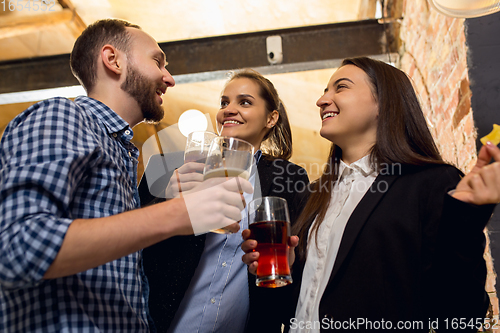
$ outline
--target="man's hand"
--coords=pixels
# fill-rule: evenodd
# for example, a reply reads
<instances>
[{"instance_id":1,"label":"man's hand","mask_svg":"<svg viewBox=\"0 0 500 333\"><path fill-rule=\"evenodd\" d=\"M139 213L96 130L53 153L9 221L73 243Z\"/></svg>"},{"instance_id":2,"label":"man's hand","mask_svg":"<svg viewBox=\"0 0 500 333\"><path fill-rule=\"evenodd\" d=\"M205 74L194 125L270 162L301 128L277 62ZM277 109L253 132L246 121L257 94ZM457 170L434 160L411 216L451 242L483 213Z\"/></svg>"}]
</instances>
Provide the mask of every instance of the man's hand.
<instances>
[{"instance_id":1,"label":"man's hand","mask_svg":"<svg viewBox=\"0 0 500 333\"><path fill-rule=\"evenodd\" d=\"M481 148L478 156L478 160L475 166L470 173L465 176L458 184L455 191L452 195L456 199L473 204L479 205L488 204L496 204L500 202L500 149L489 142ZM494 162L490 164L490 161L493 156Z\"/></svg>"},{"instance_id":2,"label":"man's hand","mask_svg":"<svg viewBox=\"0 0 500 333\"><path fill-rule=\"evenodd\" d=\"M244 240L241 246L242 250L246 253L242 256L242 260L248 267L248 269L251 274L256 275L258 264L258 259L260 255L256 250L257 245L257 241L249 238L251 235L250 229L246 229L241 233ZM293 265L295 258L294 248L298 245L299 240L298 236L291 236L289 239L289 263L290 267Z\"/></svg>"},{"instance_id":3,"label":"man's hand","mask_svg":"<svg viewBox=\"0 0 500 333\"><path fill-rule=\"evenodd\" d=\"M230 231L238 232L239 226L236 222L241 221L241 212L244 208L245 201L243 195L240 190L247 193L253 193L253 189L250 182L242 178L236 177L229 179L222 177L218 178L212 178L202 182L193 190L182 195L184 199L193 230L195 235L203 234L211 230L218 229L234 224L236 225L230 227Z\"/></svg>"},{"instance_id":4,"label":"man's hand","mask_svg":"<svg viewBox=\"0 0 500 333\"><path fill-rule=\"evenodd\" d=\"M175 170L167 186L165 193L167 199L169 199L180 196L180 193L189 191L195 188L200 185L203 180L203 174L204 164L202 163L190 162L186 163L179 168Z\"/></svg>"}]
</instances>

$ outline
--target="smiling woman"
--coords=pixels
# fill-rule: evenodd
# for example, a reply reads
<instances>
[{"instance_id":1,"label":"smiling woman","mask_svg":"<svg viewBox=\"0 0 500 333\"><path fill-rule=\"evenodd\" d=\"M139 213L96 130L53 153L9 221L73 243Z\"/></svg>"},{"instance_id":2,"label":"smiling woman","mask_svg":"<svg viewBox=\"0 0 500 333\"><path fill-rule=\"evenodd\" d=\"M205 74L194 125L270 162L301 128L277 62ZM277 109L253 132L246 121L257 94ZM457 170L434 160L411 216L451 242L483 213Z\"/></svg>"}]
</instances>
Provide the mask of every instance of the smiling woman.
<instances>
[{"instance_id":1,"label":"smiling woman","mask_svg":"<svg viewBox=\"0 0 500 333\"><path fill-rule=\"evenodd\" d=\"M348 163L353 162L359 159L359 154L364 154L376 143L376 137L378 113L378 103L372 91L372 85L369 81L364 71L353 65L347 65L342 67L332 76L322 97L317 101L317 105L320 109L322 120L322 126L320 132L321 136L343 148L343 160ZM354 151L354 156L348 156Z\"/></svg>"},{"instance_id":2,"label":"smiling woman","mask_svg":"<svg viewBox=\"0 0 500 333\"><path fill-rule=\"evenodd\" d=\"M240 232L228 235L210 233L206 235L177 238L156 245L144 250L144 267L150 283L150 313L159 332L244 332L250 307L255 307L255 295L261 292L255 285L253 276L249 279L245 265L240 259L243 254L241 230L248 228L247 213L245 209L239 222ZM216 115L217 125L221 135L239 138L251 143L255 147L254 164L249 180L254 187L254 195L244 194L246 203L259 196L275 196L287 199L291 221L294 223L304 203L301 193L296 188L304 190L309 181L304 169L288 161L292 151L292 139L286 111L273 84L259 73L248 69L234 74L224 88L220 100L220 109ZM180 167L176 176L171 178L169 187L195 188L204 178L199 172L203 169L203 164L189 162ZM279 299L280 292L275 290L264 296L269 305ZM164 261L166 254L173 260ZM259 331L252 327L248 331ZM297 183L298 187L290 186Z\"/></svg>"},{"instance_id":3,"label":"smiling woman","mask_svg":"<svg viewBox=\"0 0 500 333\"><path fill-rule=\"evenodd\" d=\"M453 331L446 324L455 318L468 322L475 318L484 318L489 303L485 290L486 268L484 258L484 229L494 207L487 203L496 203L500 180L487 170L500 169L500 164L485 168L495 151L500 162L500 150L484 146L474 172L464 177L459 170L443 161L432 138L411 82L405 73L394 67L373 59L361 57L344 60L341 67L333 74L317 104L322 122L320 134L332 143L324 174L310 186L310 196L293 229L297 258L293 268L294 291L282 302L285 307L290 303L289 313L281 319L274 313L261 312L260 320L275 322L268 332L279 332L283 323L293 333L316 333L328 331L328 327L314 324L355 322L358 330L371 331L374 327L364 324L385 322L396 327L397 323L408 321L421 323L420 328L412 331L429 332L430 317L441 332ZM255 240L246 240L242 246L246 254L243 258L253 274L258 264ZM469 332L478 331L478 323L474 321L474 327L466 327ZM485 193L492 196L486 200L479 199Z\"/></svg>"},{"instance_id":4,"label":"smiling woman","mask_svg":"<svg viewBox=\"0 0 500 333\"><path fill-rule=\"evenodd\" d=\"M253 144L256 150L261 149L268 155L273 158L289 159L292 154L292 139L290 126L285 108L274 87L270 81L258 73L250 70L235 73L225 87L222 93L219 111L216 116L218 128L220 135L237 137Z\"/></svg>"}]
</instances>

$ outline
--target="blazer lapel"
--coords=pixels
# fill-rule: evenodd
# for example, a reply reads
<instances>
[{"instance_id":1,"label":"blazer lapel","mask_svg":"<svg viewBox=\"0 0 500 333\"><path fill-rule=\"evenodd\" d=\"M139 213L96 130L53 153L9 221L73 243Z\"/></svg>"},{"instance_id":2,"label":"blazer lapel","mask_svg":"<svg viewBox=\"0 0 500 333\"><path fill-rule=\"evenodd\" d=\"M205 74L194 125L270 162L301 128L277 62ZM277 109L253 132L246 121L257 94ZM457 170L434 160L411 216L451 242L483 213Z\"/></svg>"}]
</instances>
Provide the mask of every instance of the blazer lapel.
<instances>
[{"instance_id":1,"label":"blazer lapel","mask_svg":"<svg viewBox=\"0 0 500 333\"><path fill-rule=\"evenodd\" d=\"M331 283L336 273L337 273L348 254L360 231L367 220L378 203L382 198L397 177L392 175L379 175L375 180L370 188L354 210L349 219L345 228L331 275L330 274L329 284Z\"/></svg>"},{"instance_id":2,"label":"blazer lapel","mask_svg":"<svg viewBox=\"0 0 500 333\"><path fill-rule=\"evenodd\" d=\"M259 161L257 165L256 181L255 183L254 194L253 198L256 198L266 196L269 194L272 182L272 178L273 174L271 169L272 165L272 162L268 160L263 156L262 156Z\"/></svg>"}]
</instances>

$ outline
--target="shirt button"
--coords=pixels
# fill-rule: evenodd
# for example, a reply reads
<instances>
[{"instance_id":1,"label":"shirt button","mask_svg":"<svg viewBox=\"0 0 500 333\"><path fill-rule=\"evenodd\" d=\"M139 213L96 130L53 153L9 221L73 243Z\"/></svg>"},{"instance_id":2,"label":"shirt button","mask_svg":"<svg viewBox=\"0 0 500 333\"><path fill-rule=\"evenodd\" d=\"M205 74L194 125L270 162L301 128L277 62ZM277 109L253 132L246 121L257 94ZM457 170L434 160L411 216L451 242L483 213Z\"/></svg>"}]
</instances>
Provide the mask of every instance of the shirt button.
<instances>
[{"instance_id":1,"label":"shirt button","mask_svg":"<svg viewBox=\"0 0 500 333\"><path fill-rule=\"evenodd\" d=\"M212 298L211 301L212 304L215 304L216 301L215 298Z\"/></svg>"},{"instance_id":2,"label":"shirt button","mask_svg":"<svg viewBox=\"0 0 500 333\"><path fill-rule=\"evenodd\" d=\"M111 135L115 138L118 136L116 135L118 134L114 133Z\"/></svg>"},{"instance_id":3,"label":"shirt button","mask_svg":"<svg viewBox=\"0 0 500 333\"><path fill-rule=\"evenodd\" d=\"M125 133L127 135L131 134L130 133L130 130L126 130Z\"/></svg>"},{"instance_id":4,"label":"shirt button","mask_svg":"<svg viewBox=\"0 0 500 333\"><path fill-rule=\"evenodd\" d=\"M222 264L222 267L226 267L227 265L226 261L225 263L224 261Z\"/></svg>"}]
</instances>

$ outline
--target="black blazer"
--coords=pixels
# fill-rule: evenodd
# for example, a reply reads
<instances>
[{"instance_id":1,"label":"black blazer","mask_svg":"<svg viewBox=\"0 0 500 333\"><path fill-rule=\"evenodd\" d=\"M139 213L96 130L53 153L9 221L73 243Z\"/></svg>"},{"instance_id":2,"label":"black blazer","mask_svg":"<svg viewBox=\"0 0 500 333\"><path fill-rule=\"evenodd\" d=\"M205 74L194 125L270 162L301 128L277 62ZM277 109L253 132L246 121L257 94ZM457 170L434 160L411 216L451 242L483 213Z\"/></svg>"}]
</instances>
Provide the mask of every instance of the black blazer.
<instances>
[{"instance_id":1,"label":"black blazer","mask_svg":"<svg viewBox=\"0 0 500 333\"><path fill-rule=\"evenodd\" d=\"M447 192L454 189L461 177L462 173L451 165L394 168L395 173L381 172L353 212L345 228L335 263L319 307L319 320L327 324L321 325L321 332L331 331L332 326L355 321L359 318L379 323L383 320L395 327L399 321L421 321L424 327L404 330L429 332L429 321L433 324L435 319L440 318L436 332L456 331L452 325L453 321L460 323L461 318L484 318L490 300L485 292L486 266L483 257L485 242L483 230L492 213L493 205L475 206L453 199ZM302 282L302 274L305 262L302 257L294 265L294 291L288 315L283 321L286 326L291 325ZM342 330L355 327L357 331L371 331L368 325L354 327L345 325ZM273 332L280 332L277 324Z\"/></svg>"},{"instance_id":2,"label":"black blazer","mask_svg":"<svg viewBox=\"0 0 500 333\"><path fill-rule=\"evenodd\" d=\"M158 332L166 332L170 325L195 272L204 249L205 241L205 235L198 236L176 236L144 249L143 256L144 270L150 286L149 309L151 317ZM260 182L260 191L255 190L255 196L259 191L264 196L277 196L286 199L288 203L291 220L294 221L301 210L301 195L309 183L307 172L302 168L290 162L278 159L273 161L263 155L257 166Z\"/></svg>"}]
</instances>

